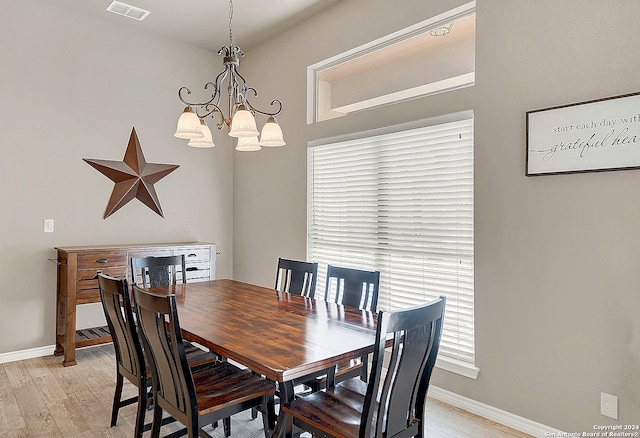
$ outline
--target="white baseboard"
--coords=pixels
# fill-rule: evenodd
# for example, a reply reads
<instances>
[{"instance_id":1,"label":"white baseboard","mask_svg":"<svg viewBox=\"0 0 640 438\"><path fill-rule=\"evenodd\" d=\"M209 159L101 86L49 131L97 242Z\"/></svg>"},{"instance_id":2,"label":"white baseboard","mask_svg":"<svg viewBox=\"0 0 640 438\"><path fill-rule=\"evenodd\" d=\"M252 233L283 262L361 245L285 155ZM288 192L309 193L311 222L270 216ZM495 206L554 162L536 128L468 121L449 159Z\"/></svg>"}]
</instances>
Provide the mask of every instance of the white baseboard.
<instances>
[{"instance_id":1,"label":"white baseboard","mask_svg":"<svg viewBox=\"0 0 640 438\"><path fill-rule=\"evenodd\" d=\"M5 353L0 354L0 364L16 361L52 355L56 345L50 345L23 350Z\"/></svg>"},{"instance_id":2,"label":"white baseboard","mask_svg":"<svg viewBox=\"0 0 640 438\"><path fill-rule=\"evenodd\" d=\"M542 438L552 436L562 436L561 431L505 411L485 404L432 385L429 388L428 395L435 399L479 416L533 436L537 438Z\"/></svg>"}]
</instances>

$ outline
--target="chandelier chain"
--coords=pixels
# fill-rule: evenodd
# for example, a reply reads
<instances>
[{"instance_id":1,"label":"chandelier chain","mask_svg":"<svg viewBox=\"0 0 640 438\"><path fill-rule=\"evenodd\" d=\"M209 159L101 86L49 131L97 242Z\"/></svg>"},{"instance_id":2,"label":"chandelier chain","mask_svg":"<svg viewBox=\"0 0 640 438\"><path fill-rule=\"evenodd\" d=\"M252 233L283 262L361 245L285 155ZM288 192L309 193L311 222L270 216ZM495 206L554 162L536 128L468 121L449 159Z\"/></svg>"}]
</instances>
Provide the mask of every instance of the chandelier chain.
<instances>
[{"instance_id":1,"label":"chandelier chain","mask_svg":"<svg viewBox=\"0 0 640 438\"><path fill-rule=\"evenodd\" d=\"M233 9L233 5L232 0L230 0L229 3L229 32L230 44L232 48L234 44L232 32L232 25Z\"/></svg>"}]
</instances>

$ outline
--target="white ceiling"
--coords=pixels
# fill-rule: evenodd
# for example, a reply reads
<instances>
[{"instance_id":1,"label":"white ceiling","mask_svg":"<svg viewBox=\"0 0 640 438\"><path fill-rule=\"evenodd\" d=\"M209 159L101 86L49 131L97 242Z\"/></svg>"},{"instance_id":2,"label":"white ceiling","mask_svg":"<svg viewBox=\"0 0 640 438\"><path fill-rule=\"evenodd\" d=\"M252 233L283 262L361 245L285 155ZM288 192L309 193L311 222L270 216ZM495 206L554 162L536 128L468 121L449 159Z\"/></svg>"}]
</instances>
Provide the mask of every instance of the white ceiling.
<instances>
[{"instance_id":1,"label":"white ceiling","mask_svg":"<svg viewBox=\"0 0 640 438\"><path fill-rule=\"evenodd\" d=\"M152 12L142 22L105 11L112 0L38 0L69 12L89 16L183 42L198 47L214 51L229 43L229 4L227 0L119 0L126 3ZM296 25L322 10L338 2L340 0L235 0L233 4L233 31L234 43L246 51L252 47Z\"/></svg>"}]
</instances>

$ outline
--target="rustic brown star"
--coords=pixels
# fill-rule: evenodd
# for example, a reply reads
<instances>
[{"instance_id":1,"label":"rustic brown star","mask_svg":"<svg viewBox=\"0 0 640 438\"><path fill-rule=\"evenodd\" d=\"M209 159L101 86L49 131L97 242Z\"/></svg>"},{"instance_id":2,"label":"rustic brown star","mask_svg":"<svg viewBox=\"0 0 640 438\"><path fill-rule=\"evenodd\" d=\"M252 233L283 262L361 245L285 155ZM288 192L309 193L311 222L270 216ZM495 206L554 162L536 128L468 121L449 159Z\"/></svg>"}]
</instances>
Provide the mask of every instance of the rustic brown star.
<instances>
[{"instance_id":1,"label":"rustic brown star","mask_svg":"<svg viewBox=\"0 0 640 438\"><path fill-rule=\"evenodd\" d=\"M146 163L141 147L134 127L131 134L123 162L106 160L82 159L113 181L115 185L103 218L107 218L134 198L138 199L159 215L164 217L155 189L153 185L180 166L178 165Z\"/></svg>"}]
</instances>

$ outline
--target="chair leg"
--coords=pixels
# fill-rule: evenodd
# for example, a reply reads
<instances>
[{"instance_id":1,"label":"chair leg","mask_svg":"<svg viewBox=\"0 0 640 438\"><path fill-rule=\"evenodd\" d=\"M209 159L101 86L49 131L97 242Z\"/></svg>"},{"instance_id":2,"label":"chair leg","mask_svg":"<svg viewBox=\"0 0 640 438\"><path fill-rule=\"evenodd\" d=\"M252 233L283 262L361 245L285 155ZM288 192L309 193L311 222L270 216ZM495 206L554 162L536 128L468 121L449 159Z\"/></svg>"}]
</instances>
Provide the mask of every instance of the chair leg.
<instances>
[{"instance_id":1,"label":"chair leg","mask_svg":"<svg viewBox=\"0 0 640 438\"><path fill-rule=\"evenodd\" d=\"M163 411L161 407L159 407L157 403L154 403L154 407L153 424L151 432L151 438L159 438L161 425L162 421L162 411Z\"/></svg>"},{"instance_id":2,"label":"chair leg","mask_svg":"<svg viewBox=\"0 0 640 438\"><path fill-rule=\"evenodd\" d=\"M269 427L272 431L275 427L277 419L277 415L275 409L275 398L276 398L274 394L269 394L265 397L267 397L267 410L269 422Z\"/></svg>"},{"instance_id":3,"label":"chair leg","mask_svg":"<svg viewBox=\"0 0 640 438\"><path fill-rule=\"evenodd\" d=\"M134 430L136 438L142 438L144 427L145 414L147 409L148 397L147 391L145 387L146 385L144 383L139 386L139 395L136 416L135 430Z\"/></svg>"},{"instance_id":4,"label":"chair leg","mask_svg":"<svg viewBox=\"0 0 640 438\"><path fill-rule=\"evenodd\" d=\"M362 356L361 359L362 364L361 371L361 375L360 377L362 381L367 382L369 373L368 368L368 355L366 356Z\"/></svg>"},{"instance_id":5,"label":"chair leg","mask_svg":"<svg viewBox=\"0 0 640 438\"><path fill-rule=\"evenodd\" d=\"M292 438L293 430L293 416L291 415L287 415L285 412L284 417L285 422L284 427L284 438Z\"/></svg>"},{"instance_id":6,"label":"chair leg","mask_svg":"<svg viewBox=\"0 0 640 438\"><path fill-rule=\"evenodd\" d=\"M270 438L271 432L274 429L269 427L269 421L266 412L262 412L261 414L263 423L263 427L265 438Z\"/></svg>"},{"instance_id":7,"label":"chair leg","mask_svg":"<svg viewBox=\"0 0 640 438\"><path fill-rule=\"evenodd\" d=\"M230 417L227 417L223 419L223 424L224 434L227 438L231 436L231 424Z\"/></svg>"},{"instance_id":8,"label":"chair leg","mask_svg":"<svg viewBox=\"0 0 640 438\"><path fill-rule=\"evenodd\" d=\"M111 422L110 426L112 427L116 426L118 414L120 406L122 392L123 386L123 376L119 373L117 373L116 386L114 395L112 411Z\"/></svg>"},{"instance_id":9,"label":"chair leg","mask_svg":"<svg viewBox=\"0 0 640 438\"><path fill-rule=\"evenodd\" d=\"M416 436L416 438L423 438L425 437L424 430L425 429L423 421L421 419L420 424L420 425L418 428L418 433Z\"/></svg>"}]
</instances>

